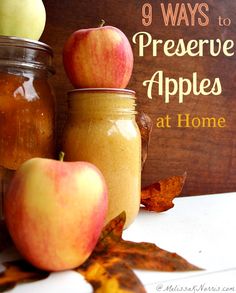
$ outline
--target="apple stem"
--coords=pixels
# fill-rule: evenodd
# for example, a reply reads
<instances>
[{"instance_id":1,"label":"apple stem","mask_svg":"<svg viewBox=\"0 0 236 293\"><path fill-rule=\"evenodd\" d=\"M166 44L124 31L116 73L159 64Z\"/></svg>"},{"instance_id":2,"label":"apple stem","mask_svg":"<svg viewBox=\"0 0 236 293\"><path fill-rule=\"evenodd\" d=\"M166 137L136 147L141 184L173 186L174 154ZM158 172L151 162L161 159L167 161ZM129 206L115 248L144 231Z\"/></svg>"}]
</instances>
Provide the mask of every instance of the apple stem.
<instances>
[{"instance_id":1,"label":"apple stem","mask_svg":"<svg viewBox=\"0 0 236 293\"><path fill-rule=\"evenodd\" d=\"M61 151L59 154L59 161L62 162L64 161L65 153Z\"/></svg>"},{"instance_id":2,"label":"apple stem","mask_svg":"<svg viewBox=\"0 0 236 293\"><path fill-rule=\"evenodd\" d=\"M103 27L105 23L105 20L102 19L100 24L99 27Z\"/></svg>"}]
</instances>

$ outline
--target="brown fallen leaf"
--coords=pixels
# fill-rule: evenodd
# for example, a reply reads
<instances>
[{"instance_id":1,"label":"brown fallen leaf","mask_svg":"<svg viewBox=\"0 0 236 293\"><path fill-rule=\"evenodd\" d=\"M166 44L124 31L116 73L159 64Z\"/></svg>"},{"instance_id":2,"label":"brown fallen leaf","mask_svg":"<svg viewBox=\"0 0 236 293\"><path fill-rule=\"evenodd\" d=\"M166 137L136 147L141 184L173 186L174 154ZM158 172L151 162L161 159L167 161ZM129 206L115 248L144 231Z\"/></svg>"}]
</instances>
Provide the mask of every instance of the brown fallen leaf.
<instances>
[{"instance_id":1,"label":"brown fallen leaf","mask_svg":"<svg viewBox=\"0 0 236 293\"><path fill-rule=\"evenodd\" d=\"M130 293L134 292L141 293L145 293L146 291L140 281L130 267L124 262L118 258L105 256L102 258L90 258L83 266L79 267L76 271L82 274L85 278L93 287L95 293Z\"/></svg>"},{"instance_id":2,"label":"brown fallen leaf","mask_svg":"<svg viewBox=\"0 0 236 293\"><path fill-rule=\"evenodd\" d=\"M111 246L115 246L119 244L122 239L122 234L124 226L126 219L126 215L124 211L117 217L113 220L109 222L103 230L101 234L98 242L92 254L88 260L80 267L76 271L82 274L85 278L93 287L95 293L131 293L133 292L144 293L146 292L142 284L133 271L129 265L122 259L118 258L112 254Z\"/></svg>"},{"instance_id":3,"label":"brown fallen leaf","mask_svg":"<svg viewBox=\"0 0 236 293\"><path fill-rule=\"evenodd\" d=\"M188 262L183 258L177 254L166 251L158 247L154 244L145 242L135 243L130 241L126 241L122 240L117 246L112 247L110 252L115 256L125 261L128 265L134 269L148 270L163 271L170 272L179 271L177 272L186 271L190 271L199 270L199 268L193 265Z\"/></svg>"},{"instance_id":4,"label":"brown fallen leaf","mask_svg":"<svg viewBox=\"0 0 236 293\"><path fill-rule=\"evenodd\" d=\"M86 262L80 267L76 271L81 273L85 278L94 287L94 292L98 293L102 292L106 293L119 292L119 293L130 292L146 292L141 283L131 269L157 270L160 271L188 271L199 270L199 268L189 263L184 259L175 253L171 253L159 248L154 244L145 242L139 243L123 240L122 237L123 229L125 224L126 216L125 211L108 223L102 232L99 240L92 254Z\"/></svg>"},{"instance_id":5,"label":"brown fallen leaf","mask_svg":"<svg viewBox=\"0 0 236 293\"><path fill-rule=\"evenodd\" d=\"M93 254L99 255L100 254L108 254L111 247L111 246L116 245L121 241L122 241L122 235L124 227L126 220L126 213L123 211L121 214L109 222L103 229L100 236L95 248Z\"/></svg>"},{"instance_id":6,"label":"brown fallen leaf","mask_svg":"<svg viewBox=\"0 0 236 293\"><path fill-rule=\"evenodd\" d=\"M165 271L186 271L199 270L199 268L189 263L184 259L180 256L175 253L168 252L158 247L154 244L145 242L138 243L130 241L123 240L122 235L125 222L125 212L124 212L110 222L103 230L99 240L91 257L91 258L96 257L95 258L99 257L103 258L108 256L118 258L122 260L127 264L134 269L152 270Z\"/></svg>"},{"instance_id":7,"label":"brown fallen leaf","mask_svg":"<svg viewBox=\"0 0 236 293\"><path fill-rule=\"evenodd\" d=\"M18 261L8 262L3 264L5 268L5 271L1 272L0 275L0 292L4 292L13 288L17 285L15 284L31 281L35 281L44 279L48 277L50 273L37 269L26 262L22 260Z\"/></svg>"},{"instance_id":8,"label":"brown fallen leaf","mask_svg":"<svg viewBox=\"0 0 236 293\"><path fill-rule=\"evenodd\" d=\"M183 188L186 179L187 173L186 175L186 171L183 176L175 176L162 180L142 189L141 196L141 202L145 207L146 210L158 212L162 212L167 210L173 207L174 205L172 201L173 201L173 199L180 195L181 192Z\"/></svg>"},{"instance_id":9,"label":"brown fallen leaf","mask_svg":"<svg viewBox=\"0 0 236 293\"><path fill-rule=\"evenodd\" d=\"M150 138L153 126L153 123L151 119L147 114L143 112L139 112L136 116L136 121L138 125L141 134L142 144L142 168L143 168L147 158L148 153L148 149L150 141Z\"/></svg>"}]
</instances>

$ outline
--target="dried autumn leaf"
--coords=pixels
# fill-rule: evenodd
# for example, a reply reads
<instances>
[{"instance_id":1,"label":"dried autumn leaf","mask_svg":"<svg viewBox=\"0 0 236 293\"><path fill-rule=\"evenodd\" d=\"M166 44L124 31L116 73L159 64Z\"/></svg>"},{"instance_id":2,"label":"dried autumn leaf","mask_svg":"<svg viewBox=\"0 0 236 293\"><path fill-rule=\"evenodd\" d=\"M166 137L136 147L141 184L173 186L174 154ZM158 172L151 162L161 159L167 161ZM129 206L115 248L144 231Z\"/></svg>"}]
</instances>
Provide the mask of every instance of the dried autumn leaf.
<instances>
[{"instance_id":1,"label":"dried autumn leaf","mask_svg":"<svg viewBox=\"0 0 236 293\"><path fill-rule=\"evenodd\" d=\"M175 176L162 180L147 187L142 190L141 195L141 203L146 207L144 208L150 211L161 212L168 210L174 206L173 202L172 202L175 197L179 196L183 188L186 178L187 174L185 172L183 176Z\"/></svg>"},{"instance_id":2,"label":"dried autumn leaf","mask_svg":"<svg viewBox=\"0 0 236 293\"><path fill-rule=\"evenodd\" d=\"M100 237L94 250L94 255L109 253L109 251L112 245L117 245L121 240L122 242L122 235L124 227L126 220L126 214L123 210L123 212L115 218L110 221L103 229L101 233Z\"/></svg>"},{"instance_id":3,"label":"dried autumn leaf","mask_svg":"<svg viewBox=\"0 0 236 293\"><path fill-rule=\"evenodd\" d=\"M85 278L93 287L95 293L100 293L98 292L107 293L115 292L118 293L131 293L138 292L142 293L146 292L142 284L130 267L126 263L123 259L118 258L111 254L111 246L115 246L119 244L122 239L122 234L124 226L126 219L126 215L124 211L117 217L108 223L101 233L100 238L92 254L88 260L80 267L76 271L82 274Z\"/></svg>"},{"instance_id":4,"label":"dried autumn leaf","mask_svg":"<svg viewBox=\"0 0 236 293\"><path fill-rule=\"evenodd\" d=\"M126 215L124 211L117 217L108 223L102 232L99 240L92 254L85 264L78 268L76 271L81 273L89 283L91 283L96 293L103 292L107 293L116 292L122 293L127 292L145 292L145 290L141 283L131 269L139 269L165 271L187 271L198 270L199 268L189 263L184 259L175 253L171 253L159 248L155 244L149 243L138 243L122 240L122 234L126 219Z\"/></svg>"},{"instance_id":5,"label":"dried autumn leaf","mask_svg":"<svg viewBox=\"0 0 236 293\"><path fill-rule=\"evenodd\" d=\"M129 241L122 240L117 246L113 246L110 251L113 255L121 259L126 262L129 266L135 269L149 270L164 271L168 272L179 271L190 271L199 270L199 268L193 265L177 254L166 251L158 247L154 244L145 242L137 243Z\"/></svg>"},{"instance_id":6,"label":"dried autumn leaf","mask_svg":"<svg viewBox=\"0 0 236 293\"><path fill-rule=\"evenodd\" d=\"M184 259L180 256L175 253L168 252L156 246L155 244L143 242L139 243L128 241L122 239L122 234L125 222L125 212L124 212L114 219L104 228L100 238L94 251L91 258L96 258L98 257L103 258L108 256L118 258L134 269L154 270L163 271L185 271L200 270L197 267L189 263Z\"/></svg>"},{"instance_id":7,"label":"dried autumn leaf","mask_svg":"<svg viewBox=\"0 0 236 293\"><path fill-rule=\"evenodd\" d=\"M148 153L148 149L150 141L151 131L152 131L153 123L151 119L148 115L143 112L139 112L136 117L136 121L140 130L142 142L142 168L143 168L147 158Z\"/></svg>"},{"instance_id":8,"label":"dried autumn leaf","mask_svg":"<svg viewBox=\"0 0 236 293\"><path fill-rule=\"evenodd\" d=\"M92 258L87 261L83 266L79 267L76 271L82 274L85 278L93 287L95 293L113 293L111 292L120 293L130 293L135 292L140 293L144 293L146 292L141 282L130 268L122 261L118 258L108 257L109 256L101 258Z\"/></svg>"},{"instance_id":9,"label":"dried autumn leaf","mask_svg":"<svg viewBox=\"0 0 236 293\"><path fill-rule=\"evenodd\" d=\"M44 279L48 277L50 273L37 269L26 262L22 260L18 261L16 261L5 263L3 264L5 268L5 271L1 272L0 275L0 292L3 292L10 289L14 288L17 284L29 281L35 281Z\"/></svg>"}]
</instances>

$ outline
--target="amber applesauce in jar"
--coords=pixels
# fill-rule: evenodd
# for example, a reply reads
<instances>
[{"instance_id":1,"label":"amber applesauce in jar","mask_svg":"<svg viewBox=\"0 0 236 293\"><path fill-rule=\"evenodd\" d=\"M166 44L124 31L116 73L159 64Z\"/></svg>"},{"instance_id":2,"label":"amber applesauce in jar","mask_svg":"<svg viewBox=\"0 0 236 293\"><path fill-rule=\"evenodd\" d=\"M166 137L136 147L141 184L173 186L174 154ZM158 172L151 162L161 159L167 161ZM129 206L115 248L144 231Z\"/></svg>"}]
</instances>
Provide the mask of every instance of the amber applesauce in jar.
<instances>
[{"instance_id":1,"label":"amber applesauce in jar","mask_svg":"<svg viewBox=\"0 0 236 293\"><path fill-rule=\"evenodd\" d=\"M65 153L65 160L72 161L78 160L91 162L100 169L104 176L108 186L109 205L108 209L107 222L125 210L127 217L126 228L134 220L138 213L140 204L141 174L141 139L139 130L135 120L135 93L129 90L115 89L82 89L69 92L69 116L64 133L63 144L63 150Z\"/></svg>"},{"instance_id":2,"label":"amber applesauce in jar","mask_svg":"<svg viewBox=\"0 0 236 293\"><path fill-rule=\"evenodd\" d=\"M55 149L54 140L54 111L54 95L47 78L53 73L52 62L52 51L50 47L43 43L29 40L12 37L0 37L0 190L1 196L5 193L11 176L18 167L25 161L33 157L46 157L53 158Z\"/></svg>"}]
</instances>

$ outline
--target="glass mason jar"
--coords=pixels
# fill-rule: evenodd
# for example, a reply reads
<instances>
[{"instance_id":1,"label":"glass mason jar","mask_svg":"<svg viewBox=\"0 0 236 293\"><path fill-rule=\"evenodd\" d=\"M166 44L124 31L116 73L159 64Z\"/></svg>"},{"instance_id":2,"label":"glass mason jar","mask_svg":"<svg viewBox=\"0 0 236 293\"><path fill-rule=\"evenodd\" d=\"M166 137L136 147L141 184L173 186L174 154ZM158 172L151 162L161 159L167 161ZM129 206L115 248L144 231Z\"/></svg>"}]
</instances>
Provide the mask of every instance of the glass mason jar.
<instances>
[{"instance_id":1,"label":"glass mason jar","mask_svg":"<svg viewBox=\"0 0 236 293\"><path fill-rule=\"evenodd\" d=\"M104 175L108 188L109 203L108 208L107 222L125 210L127 217L126 227L134 220L138 213L140 204L141 182L141 139L139 130L135 120L135 94L133 91L120 89L80 89L69 92L69 117L64 131L63 144L63 149L66 161L86 161L92 163L98 167Z\"/></svg>"},{"instance_id":2,"label":"glass mason jar","mask_svg":"<svg viewBox=\"0 0 236 293\"><path fill-rule=\"evenodd\" d=\"M54 95L51 87L48 81L48 77L53 73L52 62L53 53L51 48L44 43L13 37L2 37L0 39L0 189L1 200L14 171L25 161L33 157L46 157L53 158L55 154L54 127L55 118Z\"/></svg>"}]
</instances>

